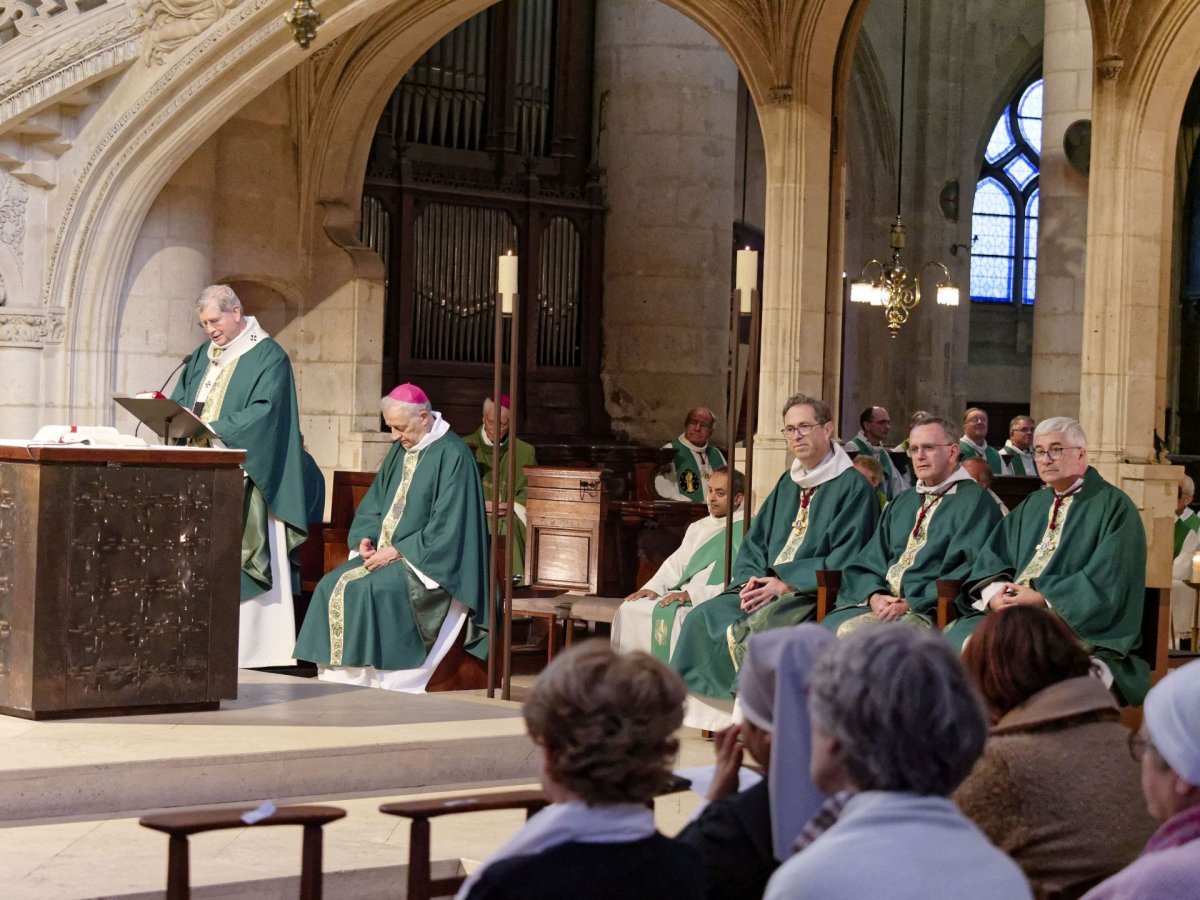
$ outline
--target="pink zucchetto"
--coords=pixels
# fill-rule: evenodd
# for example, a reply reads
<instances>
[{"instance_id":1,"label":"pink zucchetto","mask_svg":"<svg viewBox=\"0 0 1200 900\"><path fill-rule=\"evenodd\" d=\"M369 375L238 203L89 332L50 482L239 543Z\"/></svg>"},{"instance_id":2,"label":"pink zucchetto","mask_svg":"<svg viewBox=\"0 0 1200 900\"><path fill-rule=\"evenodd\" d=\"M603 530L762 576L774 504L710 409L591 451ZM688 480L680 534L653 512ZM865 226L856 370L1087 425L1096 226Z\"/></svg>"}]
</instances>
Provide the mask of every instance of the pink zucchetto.
<instances>
[{"instance_id":1,"label":"pink zucchetto","mask_svg":"<svg viewBox=\"0 0 1200 900\"><path fill-rule=\"evenodd\" d=\"M500 400L500 404L501 408L507 409L511 409L511 403L509 395L501 395Z\"/></svg>"},{"instance_id":2,"label":"pink zucchetto","mask_svg":"<svg viewBox=\"0 0 1200 900\"><path fill-rule=\"evenodd\" d=\"M424 404L429 402L428 398L424 391L413 383L404 383L393 389L387 396L391 399L402 403L419 404Z\"/></svg>"}]
</instances>

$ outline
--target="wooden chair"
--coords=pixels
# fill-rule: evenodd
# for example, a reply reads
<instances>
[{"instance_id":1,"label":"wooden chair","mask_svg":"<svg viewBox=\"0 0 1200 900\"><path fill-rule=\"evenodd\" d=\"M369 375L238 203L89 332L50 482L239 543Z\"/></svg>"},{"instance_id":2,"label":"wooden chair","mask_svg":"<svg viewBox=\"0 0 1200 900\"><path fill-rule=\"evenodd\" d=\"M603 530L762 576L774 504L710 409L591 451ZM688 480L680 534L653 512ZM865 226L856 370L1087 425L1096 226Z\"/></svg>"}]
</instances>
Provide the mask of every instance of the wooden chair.
<instances>
[{"instance_id":1,"label":"wooden chair","mask_svg":"<svg viewBox=\"0 0 1200 900\"><path fill-rule=\"evenodd\" d=\"M959 580L946 580L940 579L936 581L937 595L937 605L935 623L939 629L943 629L959 616L955 601L961 592L963 583ZM816 575L818 585L817 600L816 621L821 622L836 605L837 596L840 590L842 574L841 570L817 570Z\"/></svg>"},{"instance_id":2,"label":"wooden chair","mask_svg":"<svg viewBox=\"0 0 1200 900\"><path fill-rule=\"evenodd\" d=\"M465 876L458 875L439 879L432 878L431 865L431 820L438 817L471 812L524 809L527 820L550 803L541 789L533 789L453 797L391 802L383 804L379 809L383 813L409 819L411 823L410 830L407 900L427 900L431 898L454 895L465 880ZM687 790L692 785L688 779L673 775L658 797Z\"/></svg>"},{"instance_id":3,"label":"wooden chair","mask_svg":"<svg viewBox=\"0 0 1200 900\"><path fill-rule=\"evenodd\" d=\"M432 878L431 863L431 820L438 817L469 812L524 809L527 820L550 803L540 789L482 794L469 796L390 802L380 806L380 812L410 820L409 856L407 890L407 900L431 900L429 898L454 895L465 880L465 875L438 879Z\"/></svg>"},{"instance_id":4,"label":"wooden chair","mask_svg":"<svg viewBox=\"0 0 1200 900\"><path fill-rule=\"evenodd\" d=\"M138 820L140 825L169 835L167 900L186 900L190 895L189 838L193 834L218 830L265 827L284 825L298 825L303 828L302 855L299 897L303 900L318 900L322 895L322 849L324 824L344 818L346 811L333 806L281 806L269 816L252 824L244 822L241 816L254 808L228 809L195 809L149 815Z\"/></svg>"},{"instance_id":5,"label":"wooden chair","mask_svg":"<svg viewBox=\"0 0 1200 900\"><path fill-rule=\"evenodd\" d=\"M607 496L601 477L603 470L538 466L524 468L528 484L526 511L526 571L529 584L513 591L513 614L545 619L548 624L547 660L552 659L557 647L557 631L568 622L572 607L578 597L595 593L599 584L604 522L607 509ZM506 646L512 638L506 635Z\"/></svg>"}]
</instances>

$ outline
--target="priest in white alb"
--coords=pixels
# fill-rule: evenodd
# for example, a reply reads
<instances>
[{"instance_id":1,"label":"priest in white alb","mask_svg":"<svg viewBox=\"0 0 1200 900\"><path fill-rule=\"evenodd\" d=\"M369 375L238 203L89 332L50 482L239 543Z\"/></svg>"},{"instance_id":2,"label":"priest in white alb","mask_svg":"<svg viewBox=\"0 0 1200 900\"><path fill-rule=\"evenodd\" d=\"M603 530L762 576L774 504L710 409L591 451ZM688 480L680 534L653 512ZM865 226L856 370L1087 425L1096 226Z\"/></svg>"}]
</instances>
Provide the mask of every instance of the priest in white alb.
<instances>
[{"instance_id":1,"label":"priest in white alb","mask_svg":"<svg viewBox=\"0 0 1200 900\"><path fill-rule=\"evenodd\" d=\"M731 487L729 467L722 466L713 471L707 483L707 504L709 515L692 523L687 529L680 547L668 557L641 589L628 596L618 609L612 627L612 640L616 648L623 652L638 650L651 653L666 664L678 638L679 626L690 610L724 591L726 570L725 561L726 532L730 510L734 509L731 557L735 557L743 536L743 515L744 475L734 469Z\"/></svg>"}]
</instances>

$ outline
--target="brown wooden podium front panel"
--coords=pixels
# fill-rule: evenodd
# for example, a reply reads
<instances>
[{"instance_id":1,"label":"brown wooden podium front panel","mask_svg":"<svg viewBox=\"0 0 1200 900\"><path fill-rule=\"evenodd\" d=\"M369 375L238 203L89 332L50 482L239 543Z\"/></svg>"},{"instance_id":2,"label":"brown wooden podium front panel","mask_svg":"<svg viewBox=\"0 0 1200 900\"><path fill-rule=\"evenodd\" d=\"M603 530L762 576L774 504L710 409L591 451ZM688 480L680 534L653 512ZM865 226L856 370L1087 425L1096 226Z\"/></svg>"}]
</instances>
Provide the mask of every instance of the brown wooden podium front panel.
<instances>
[{"instance_id":1,"label":"brown wooden podium front panel","mask_svg":"<svg viewBox=\"0 0 1200 900\"><path fill-rule=\"evenodd\" d=\"M197 454L175 451L92 451L81 460L58 460L43 449L38 458L13 454L0 447L0 711L34 718L208 706L236 696L236 678L243 478L237 463L242 454Z\"/></svg>"}]
</instances>

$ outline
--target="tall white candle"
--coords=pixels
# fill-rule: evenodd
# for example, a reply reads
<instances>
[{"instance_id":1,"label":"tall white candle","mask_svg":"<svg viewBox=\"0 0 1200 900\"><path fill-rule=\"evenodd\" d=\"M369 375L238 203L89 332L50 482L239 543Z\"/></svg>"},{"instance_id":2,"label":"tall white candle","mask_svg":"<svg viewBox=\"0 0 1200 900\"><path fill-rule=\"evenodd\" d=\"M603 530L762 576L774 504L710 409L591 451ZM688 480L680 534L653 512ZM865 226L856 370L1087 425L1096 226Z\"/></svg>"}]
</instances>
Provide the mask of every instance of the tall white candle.
<instances>
[{"instance_id":1,"label":"tall white candle","mask_svg":"<svg viewBox=\"0 0 1200 900\"><path fill-rule=\"evenodd\" d=\"M740 310L743 314L751 312L751 292L757 288L758 260L758 253L748 248L737 252L736 279L736 288L740 295Z\"/></svg>"},{"instance_id":2,"label":"tall white candle","mask_svg":"<svg viewBox=\"0 0 1200 900\"><path fill-rule=\"evenodd\" d=\"M501 298L501 313L507 315L513 312L513 298L518 289L518 258L510 252L508 254L500 256L498 262L498 292Z\"/></svg>"},{"instance_id":3,"label":"tall white candle","mask_svg":"<svg viewBox=\"0 0 1200 900\"><path fill-rule=\"evenodd\" d=\"M1192 581L1196 583L1200 583L1200 552L1193 553L1192 564Z\"/></svg>"}]
</instances>

